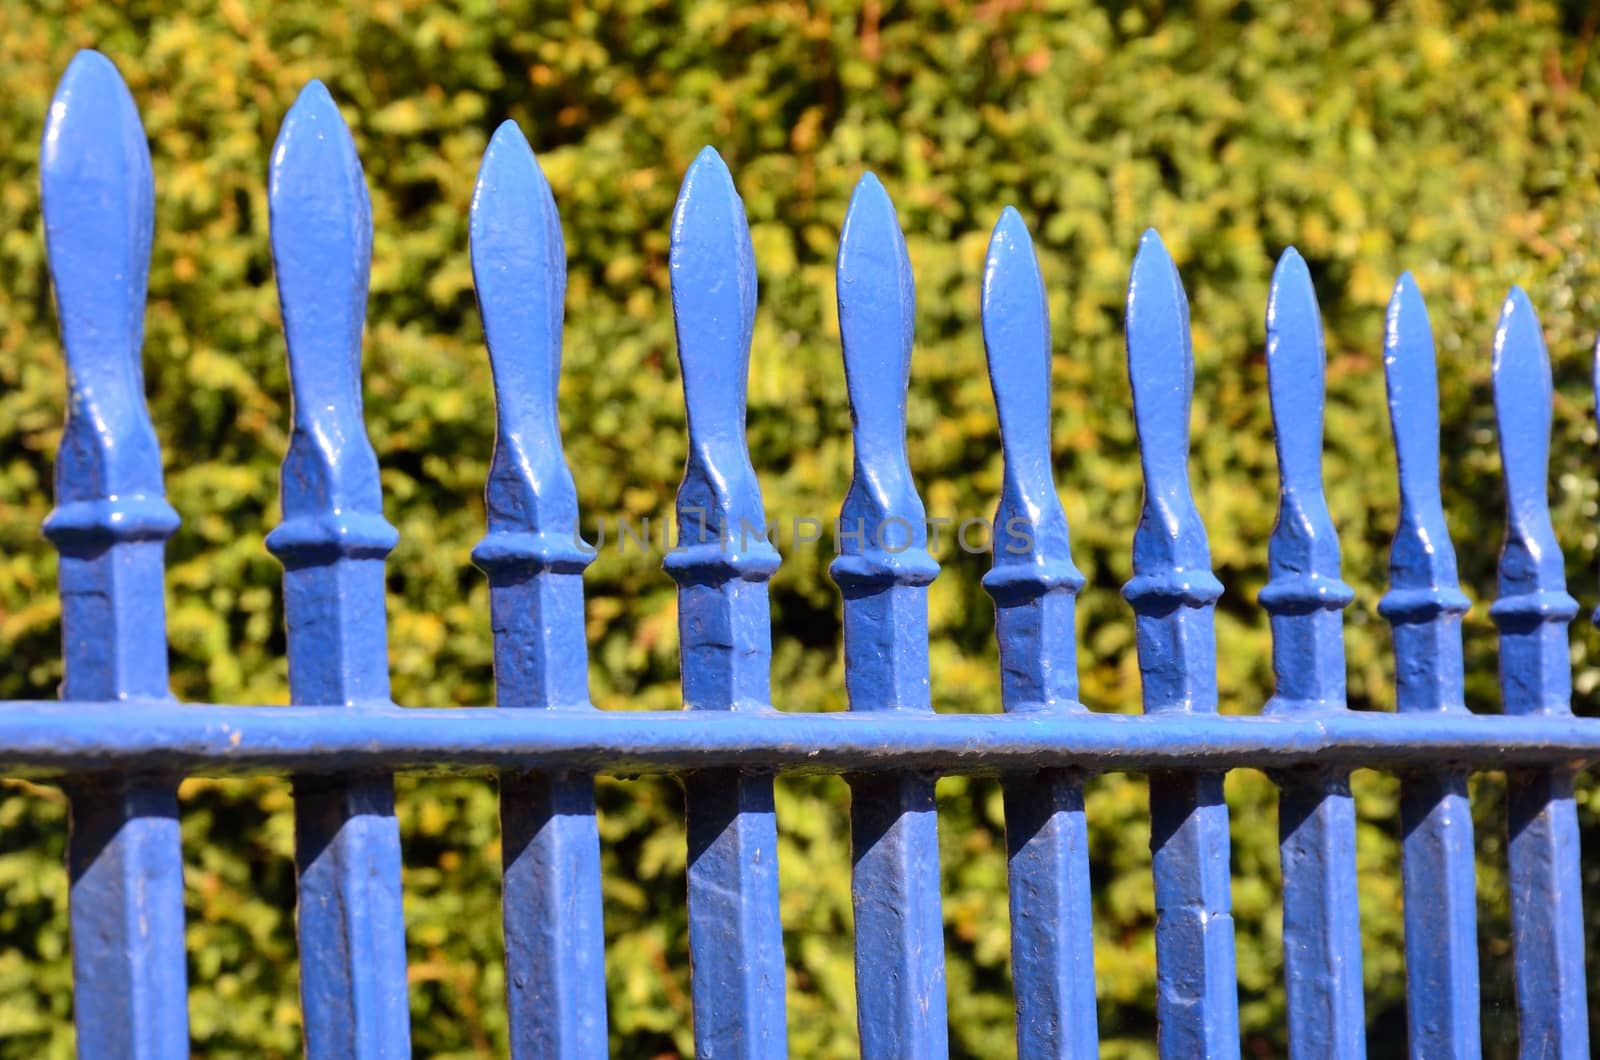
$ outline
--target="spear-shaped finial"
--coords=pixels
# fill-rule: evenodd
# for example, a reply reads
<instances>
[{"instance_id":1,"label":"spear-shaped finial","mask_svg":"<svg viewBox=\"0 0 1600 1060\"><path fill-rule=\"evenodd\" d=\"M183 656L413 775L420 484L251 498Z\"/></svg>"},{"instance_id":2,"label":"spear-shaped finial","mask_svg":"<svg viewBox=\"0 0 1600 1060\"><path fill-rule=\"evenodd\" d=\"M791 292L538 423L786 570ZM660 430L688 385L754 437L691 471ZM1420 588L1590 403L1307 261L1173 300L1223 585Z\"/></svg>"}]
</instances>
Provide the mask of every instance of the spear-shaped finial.
<instances>
[{"instance_id":1,"label":"spear-shaped finial","mask_svg":"<svg viewBox=\"0 0 1600 1060\"><path fill-rule=\"evenodd\" d=\"M779 558L769 543L759 484L752 466L745 437L749 359L756 304L756 279L753 250L744 208L726 165L716 151L707 146L695 159L685 176L673 217L670 253L672 296L689 430L689 454L677 499L679 548L668 557L667 568L681 582L729 575L762 582L775 572Z\"/></svg>"},{"instance_id":2,"label":"spear-shaped finial","mask_svg":"<svg viewBox=\"0 0 1600 1060\"><path fill-rule=\"evenodd\" d=\"M73 58L52 100L41 151L41 179L45 238L66 356L70 392L66 424L55 469L57 507L43 528L57 548L97 548L110 541L165 540L177 526L177 515L165 500L158 444L144 400L141 349L153 220L153 184L149 151L136 106L115 67L99 52L82 51Z\"/></svg>"},{"instance_id":3,"label":"spear-shaped finial","mask_svg":"<svg viewBox=\"0 0 1600 1060\"><path fill-rule=\"evenodd\" d=\"M1051 344L1048 308L1041 274L1028 230L1015 208L1005 208L990 241L983 282L982 321L990 378L998 412L1004 461L1004 483L993 526L993 566L982 581L997 607L997 632L1002 658L1002 700L1008 710L1071 705L1078 699L1074 635L1074 597L1085 581L1071 561L1067 520L1055 487L1050 444Z\"/></svg>"},{"instance_id":4,"label":"spear-shaped finial","mask_svg":"<svg viewBox=\"0 0 1600 1060\"><path fill-rule=\"evenodd\" d=\"M912 479L906 445L906 404L914 321L914 285L906 246L893 206L877 177L867 172L856 185L841 234L837 265L837 299L853 428L854 473L841 514L841 554L830 569L843 588L861 583L929 584L939 568L926 551L926 513Z\"/></svg>"},{"instance_id":5,"label":"spear-shaped finial","mask_svg":"<svg viewBox=\"0 0 1600 1060\"><path fill-rule=\"evenodd\" d=\"M672 295L689 430L689 452L677 499L679 546L666 558L665 567L683 589L680 601L685 702L690 706L721 709L770 705L770 615L764 583L778 569L779 557L769 541L759 484L752 466L745 437L747 383L756 298L754 255L743 205L721 156L708 147L701 152L686 173L673 218L670 254Z\"/></svg>"},{"instance_id":6,"label":"spear-shaped finial","mask_svg":"<svg viewBox=\"0 0 1600 1060\"><path fill-rule=\"evenodd\" d=\"M304 88L283 121L272 155L268 189L272 251L288 351L293 427L281 474L282 522L267 535L266 546L285 565L286 618L290 627L290 695L296 703L389 703L389 690L381 562L397 541L396 531L383 519L377 461L364 427L360 375L361 346L372 237L370 202L353 140L326 87L314 80ZM359 569L363 583L359 592L349 581ZM372 561L340 572L347 561Z\"/></svg>"},{"instance_id":7,"label":"spear-shaped finial","mask_svg":"<svg viewBox=\"0 0 1600 1060\"><path fill-rule=\"evenodd\" d=\"M1455 551L1446 525L1440 489L1438 392L1433 338L1426 307L1409 271L1399 278L1388 306L1384 356L1389 410L1397 456L1401 510L1390 553L1390 587L1377 608L1394 628L1398 706L1401 711L1464 709L1462 644L1460 622L1470 605L1459 586Z\"/></svg>"},{"instance_id":8,"label":"spear-shaped finial","mask_svg":"<svg viewBox=\"0 0 1600 1060\"><path fill-rule=\"evenodd\" d=\"M1190 408L1193 386L1193 361L1187 300L1176 267L1157 233L1152 228L1142 236L1129 281L1126 315L1128 365L1144 481L1143 511L1133 542L1133 575L1122 592L1139 617L1141 667L1146 712L1216 711L1214 627L1211 611L1223 588L1211 571L1208 538L1192 496L1188 468Z\"/></svg>"},{"instance_id":9,"label":"spear-shaped finial","mask_svg":"<svg viewBox=\"0 0 1600 1060\"><path fill-rule=\"evenodd\" d=\"M1525 293L1515 286L1505 300L1495 336L1493 364L1494 396L1507 500L1505 538L1499 568L1499 593L1489 612L1501 632L1501 683L1506 713L1566 713L1570 711L1571 679L1566 626L1577 613L1577 602L1567 593L1563 556L1550 519L1547 487L1550 438L1553 416L1551 368L1539 321Z\"/></svg>"},{"instance_id":10,"label":"spear-shaped finial","mask_svg":"<svg viewBox=\"0 0 1600 1060\"><path fill-rule=\"evenodd\" d=\"M1267 707L1268 711L1345 707L1345 669L1342 627L1339 612L1353 600L1353 590L1340 578L1340 548L1323 491L1322 460L1325 355L1320 314L1304 258L1291 246L1282 255L1273 276L1267 314L1267 369L1280 481L1279 515L1269 543L1269 579L1259 598L1271 617L1277 688Z\"/></svg>"},{"instance_id":11,"label":"spear-shaped finial","mask_svg":"<svg viewBox=\"0 0 1600 1060\"><path fill-rule=\"evenodd\" d=\"M869 172L857 183L841 234L837 265L837 295L846 377L853 425L854 471L839 520L839 553L829 570L846 598L847 681L854 710L904 706L929 708L925 587L938 574L938 564L927 551L926 512L911 475L906 442L906 405L914 321L914 288L908 252L892 203L879 180ZM908 618L893 630L865 620L867 611L880 607L917 609L921 618ZM881 638L895 642L868 649L868 641ZM852 642L861 653L857 666L851 666Z\"/></svg>"},{"instance_id":12,"label":"spear-shaped finial","mask_svg":"<svg viewBox=\"0 0 1600 1060\"><path fill-rule=\"evenodd\" d=\"M576 486L564 455L558 416L557 396L561 363L566 261L559 216L551 190L528 143L514 121L506 121L495 133L483 157L471 206L470 235L474 282L493 372L497 418L496 442L486 490L489 533L473 552L474 561L492 576L504 564L510 573L544 570L580 574L593 557L579 539ZM577 624L581 627L581 592ZM586 701L586 690L575 701Z\"/></svg>"},{"instance_id":13,"label":"spear-shaped finial","mask_svg":"<svg viewBox=\"0 0 1600 1060\"><path fill-rule=\"evenodd\" d=\"M485 152L474 193L469 224L473 275L493 373L496 402L496 438L486 490L488 533L473 551L473 561L490 576L494 630L497 703L503 706L559 708L589 706L582 572L593 558L579 536L576 487L563 452L557 409L566 271L565 248L554 198L528 143L513 121L499 127Z\"/></svg>"},{"instance_id":14,"label":"spear-shaped finial","mask_svg":"<svg viewBox=\"0 0 1600 1060\"><path fill-rule=\"evenodd\" d=\"M289 566L328 553L381 559L393 548L398 536L382 517L378 465L363 422L360 365L372 241L370 201L353 139L329 93L319 80L307 84L286 116L274 146L268 192L271 215L271 242L288 349L293 403L293 432L282 474L284 522L267 537L268 548Z\"/></svg>"}]
</instances>

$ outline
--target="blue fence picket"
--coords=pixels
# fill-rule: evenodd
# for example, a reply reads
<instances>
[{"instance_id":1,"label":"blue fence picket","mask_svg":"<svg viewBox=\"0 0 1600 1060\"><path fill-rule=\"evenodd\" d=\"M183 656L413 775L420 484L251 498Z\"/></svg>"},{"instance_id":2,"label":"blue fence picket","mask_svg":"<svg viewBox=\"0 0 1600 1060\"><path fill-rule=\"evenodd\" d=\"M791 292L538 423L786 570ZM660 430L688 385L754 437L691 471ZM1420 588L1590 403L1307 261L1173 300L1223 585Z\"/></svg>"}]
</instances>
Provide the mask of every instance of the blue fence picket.
<instances>
[{"instance_id":1,"label":"blue fence picket","mask_svg":"<svg viewBox=\"0 0 1600 1060\"><path fill-rule=\"evenodd\" d=\"M353 140L327 90L315 80L304 89L283 122L273 152L269 186L271 241L288 350L293 399L293 429L281 476L283 520L267 537L267 547L283 564L291 700L296 704L337 705L362 712L390 708L386 638L384 561L398 537L382 515L378 467L362 418L360 355L371 252L371 206ZM295 782L301 994L308 1056L401 1057L410 1054L399 838L390 777L300 776Z\"/></svg>"},{"instance_id":2,"label":"blue fence picket","mask_svg":"<svg viewBox=\"0 0 1600 1060\"><path fill-rule=\"evenodd\" d=\"M878 179L869 173L856 185L841 235L837 264L837 297L854 441L854 473L839 519L838 555L829 569L844 599L844 644L847 694L851 711L903 710L932 713L929 683L927 588L940 569L927 550L925 509L912 480L906 448L906 401L914 322L914 289L909 260L894 208ZM937 826L933 777L920 773L850 776L858 1020L864 1060L943 1058L948 1052Z\"/></svg>"},{"instance_id":3,"label":"blue fence picket","mask_svg":"<svg viewBox=\"0 0 1600 1060\"><path fill-rule=\"evenodd\" d=\"M98 52L84 51L74 57L53 98L41 153L44 229L68 370L69 403L55 470L56 506L43 529L58 551L64 674L61 698L72 700L170 699L163 586L164 546L179 520L165 499L159 448L144 400L141 348L153 219L153 185L148 147L134 102L112 63ZM175 779L118 778L70 785L71 823L68 857L77 1044L80 1056L184 1056L188 1048L182 869Z\"/></svg>"},{"instance_id":4,"label":"blue fence picket","mask_svg":"<svg viewBox=\"0 0 1600 1060\"><path fill-rule=\"evenodd\" d=\"M498 128L483 157L471 209L470 236L473 275L494 377L498 428L486 492L489 531L472 556L489 577L497 705L503 708L590 712L582 575L592 557L579 536L576 486L563 454L557 411L566 269L564 243L554 197L528 144L514 121ZM500 778L506 980L511 1052L515 1058L577 1058L605 1055L607 1038L600 858L593 775L582 771L506 773Z\"/></svg>"},{"instance_id":5,"label":"blue fence picket","mask_svg":"<svg viewBox=\"0 0 1600 1060\"><path fill-rule=\"evenodd\" d=\"M1551 525L1547 486L1552 407L1551 369L1539 322L1525 293L1514 287L1504 304L1494 340L1494 395L1507 499L1506 535L1499 568L1499 592L1490 610L1500 636L1500 680L1504 712L1511 715L1571 716L1571 676L1567 626L1577 613L1577 603L1566 591L1563 555ZM1572 772L1569 768L1508 770L1508 826L1513 940L1522 1056L1574 1058L1589 1056L1580 857Z\"/></svg>"},{"instance_id":6,"label":"blue fence picket","mask_svg":"<svg viewBox=\"0 0 1600 1060\"><path fill-rule=\"evenodd\" d=\"M1075 597L1085 580L1071 561L1068 526L1055 486L1051 454L1051 341L1047 300L1031 239L1020 216L1008 206L996 226L989 247L983 285L982 324L1004 455L1004 485L993 524L993 566L982 582L995 601L1003 708L1008 712L1079 711L1074 617ZM1098 1054L1087 830L1081 776L1069 770L1049 769L1004 780L1018 1056L1095 1058Z\"/></svg>"},{"instance_id":7,"label":"blue fence picket","mask_svg":"<svg viewBox=\"0 0 1600 1060\"><path fill-rule=\"evenodd\" d=\"M1133 576L1122 592L1136 613L1136 639L1145 712L1157 716L1209 716L1217 713L1214 606L1223 589L1211 571L1208 537L1192 496L1188 472L1189 424L1193 371L1188 304L1176 267L1155 231L1144 234L1130 274L1126 315L1128 365L1144 480L1143 511L1133 542ZM1167 1060L1236 1057L1240 1048L1231 895L1229 827L1221 773L1155 772L1149 777L1156 915L1158 1051Z\"/></svg>"},{"instance_id":8,"label":"blue fence picket","mask_svg":"<svg viewBox=\"0 0 1600 1060\"><path fill-rule=\"evenodd\" d=\"M1409 272L1397 282L1388 308L1384 358L1389 408L1399 471L1400 515L1390 554L1390 587L1377 608L1393 628L1397 705L1401 713L1438 712L1465 716L1461 620L1470 603L1459 587L1455 552L1445 520L1440 490L1438 393L1433 338L1424 302ZM1480 1048L1474 847L1467 772L1456 767L1407 771L1401 778L1401 830L1410 1054L1418 1060L1438 1056L1479 1056Z\"/></svg>"},{"instance_id":9,"label":"blue fence picket","mask_svg":"<svg viewBox=\"0 0 1600 1060\"><path fill-rule=\"evenodd\" d=\"M1320 316L1307 266L1291 247L1281 257L1273 277L1267 314L1267 367L1280 481L1280 506L1269 546L1269 578L1259 600L1270 616L1276 689L1263 711L1268 714L1318 714L1347 711L1342 612L1354 593L1341 579L1339 542L1323 495L1322 456L1325 356ZM1359 916L1355 858L1355 814L1347 770L1314 768L1278 774L1280 852L1283 876L1283 945L1291 1056L1357 1058L1365 1055Z\"/></svg>"},{"instance_id":10,"label":"blue fence picket","mask_svg":"<svg viewBox=\"0 0 1600 1060\"><path fill-rule=\"evenodd\" d=\"M691 165L683 181L672 223L670 254L671 288L689 432L688 458L677 498L677 546L664 563L677 584L683 699L688 710L762 711L770 704L770 616L767 582L778 569L779 556L768 540L761 493L746 445L745 424L748 367L756 304L756 273L745 211L726 166L714 150L706 147ZM685 774L688 845L689 930L696 1051L701 1057L776 1058L787 1055L784 960L779 909L776 823L771 775L712 769Z\"/></svg>"}]
</instances>

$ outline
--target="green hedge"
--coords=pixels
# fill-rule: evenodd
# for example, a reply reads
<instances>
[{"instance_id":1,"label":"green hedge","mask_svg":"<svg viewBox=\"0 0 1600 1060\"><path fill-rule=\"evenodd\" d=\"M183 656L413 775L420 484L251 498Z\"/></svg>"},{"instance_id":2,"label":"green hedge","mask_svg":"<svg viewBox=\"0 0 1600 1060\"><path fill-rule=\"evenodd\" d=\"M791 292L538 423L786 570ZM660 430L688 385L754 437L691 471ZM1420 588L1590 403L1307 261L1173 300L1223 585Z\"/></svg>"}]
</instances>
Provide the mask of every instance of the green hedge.
<instances>
[{"instance_id":1,"label":"green hedge","mask_svg":"<svg viewBox=\"0 0 1600 1060\"><path fill-rule=\"evenodd\" d=\"M1491 327L1507 286L1523 283L1542 312L1558 382L1551 490L1575 592L1594 602L1596 451L1586 349L1600 323L1600 85L1582 2L1367 2L870 2L846 11L785 2L422 2L0 0L0 634L8 650L0 694L47 697L59 678L53 556L38 537L65 390L39 231L36 149L52 85L77 47L98 46L117 61L141 107L155 158L157 225L146 339L147 388L182 526L170 547L168 595L175 692L184 698L273 703L286 699L277 565L263 551L287 431L287 386L268 248L264 174L276 126L302 83L320 76L344 108L368 170L376 229L365 368L368 418L399 544L389 578L394 695L403 705L491 701L487 590L467 556L479 534L493 407L468 267L466 213L478 158L495 123L515 117L538 150L561 207L571 264L562 416L586 520L667 515L685 451L667 285L668 220L681 172L705 142L723 151L748 206L762 286L750 385L750 447L775 519L833 513L847 484L851 450L831 283L837 233L854 180L872 167L897 201L917 275L920 313L910 401L912 463L931 512L963 517L991 512L1001 475L976 314L983 246L1002 205L1015 203L1037 236L1055 323L1055 452L1078 563L1090 579L1078 609L1084 697L1099 710L1138 709L1131 615L1119 596L1141 493L1119 328L1128 266L1142 228L1160 227L1192 297L1196 364L1194 479L1222 581L1218 636L1224 710L1254 712L1271 689L1267 625L1256 603L1276 497L1262 350L1265 290L1276 253L1297 244L1318 282L1329 342L1327 484L1357 602L1347 616L1351 702L1362 709L1392 706L1388 634L1377 613L1396 501L1379 354L1388 285L1409 267L1427 296L1441 355L1446 499L1470 596L1491 599L1501 497L1488 386ZM285 782L188 782L183 789L193 1038L206 1055L288 1056L298 1052L290 800ZM415 1044L430 1056L504 1052L494 788L484 781L400 780ZM601 790L613 1051L624 1058L690 1054L681 795L667 782L605 782ZM71 1054L62 799L48 789L8 781L0 798L0 1055ZM845 788L826 778L779 784L784 925L789 933L791 1047L799 1058L855 1055ZM994 784L953 778L940 784L953 1053L1012 1055L1002 819ZM1089 784L1101 1030L1108 1057L1152 1056L1154 957L1145 788L1137 778L1108 775ZM607 551L588 576L593 696L608 710L676 706L675 592L655 558ZM1267 779L1245 770L1229 779L1242 1016L1249 1056L1284 1050L1275 812ZM1374 1056L1401 1055L1404 1018L1395 782L1357 774L1365 977ZM788 710L841 709L839 615L822 548L792 552L772 585L775 687ZM933 687L942 710L995 710L997 677L982 559L949 548L931 598ZM1499 778L1478 782L1486 1037L1495 1056L1514 1050ZM1494 636L1481 602L1465 623L1472 706L1495 709ZM1573 636L1580 710L1595 706L1600 638L1586 628Z\"/></svg>"}]
</instances>

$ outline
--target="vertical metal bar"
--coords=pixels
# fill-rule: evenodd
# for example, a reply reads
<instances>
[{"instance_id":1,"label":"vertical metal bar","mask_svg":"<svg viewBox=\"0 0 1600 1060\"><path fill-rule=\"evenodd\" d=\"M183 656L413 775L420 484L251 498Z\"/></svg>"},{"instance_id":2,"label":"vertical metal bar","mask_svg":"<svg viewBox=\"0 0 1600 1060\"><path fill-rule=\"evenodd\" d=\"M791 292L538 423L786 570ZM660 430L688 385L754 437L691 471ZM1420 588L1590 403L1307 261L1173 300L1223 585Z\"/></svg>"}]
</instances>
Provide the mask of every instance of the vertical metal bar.
<instances>
[{"instance_id":1,"label":"vertical metal bar","mask_svg":"<svg viewBox=\"0 0 1600 1060\"><path fill-rule=\"evenodd\" d=\"M557 411L566 266L560 222L553 196L528 143L513 121L499 127L483 157L471 210L470 231L474 278L494 376L498 429L487 488L488 533L472 556L490 578L497 704L505 708L590 711L582 574L592 557L579 536L576 488L563 454ZM500 778L506 978L512 1056L521 1059L602 1057L608 1049L600 859L593 777L584 773L508 774Z\"/></svg>"},{"instance_id":2,"label":"vertical metal bar","mask_svg":"<svg viewBox=\"0 0 1600 1060\"><path fill-rule=\"evenodd\" d=\"M1459 585L1455 553L1445 520L1440 492L1438 395L1433 338L1425 306L1413 278L1408 272L1399 279L1388 307L1385 347L1386 390L1399 467L1400 515L1390 554L1390 587L1378 607L1393 629L1398 711L1464 714L1461 618L1470 606ZM1479 1003L1473 830L1465 770L1443 768L1408 772L1401 776L1402 856L1410 1055L1418 1060L1439 1056L1474 1057L1480 1054Z\"/></svg>"},{"instance_id":3,"label":"vertical metal bar","mask_svg":"<svg viewBox=\"0 0 1600 1060\"><path fill-rule=\"evenodd\" d=\"M1325 357L1320 317L1307 266L1292 246L1284 252L1274 273L1267 313L1267 368L1280 481L1280 506L1269 546L1269 579L1259 598L1271 620L1276 688L1265 709L1267 714L1313 714L1348 710L1341 611L1353 600L1353 591L1340 578L1340 548L1323 492L1321 463ZM1279 825L1284 894L1283 929L1291 1056L1356 1059L1365 1055L1358 896L1355 869L1355 814L1346 771L1313 768L1280 773Z\"/></svg>"},{"instance_id":4,"label":"vertical metal bar","mask_svg":"<svg viewBox=\"0 0 1600 1060\"><path fill-rule=\"evenodd\" d=\"M68 369L69 403L55 471L56 505L43 530L59 553L65 700L170 699L163 589L164 544L179 522L165 498L157 439L144 401L141 347L153 217L153 184L147 143L133 100L112 63L97 52L75 55L54 95L40 153L44 228ZM124 777L72 786L68 859L77 1047L80 1056L154 1058L186 1055L188 1046L182 867L175 780Z\"/></svg>"},{"instance_id":5,"label":"vertical metal bar","mask_svg":"<svg viewBox=\"0 0 1600 1060\"><path fill-rule=\"evenodd\" d=\"M1136 640L1146 714L1209 715L1217 712L1214 609L1222 587L1211 571L1208 538L1191 493L1188 464L1193 368L1188 305L1177 270L1156 231L1144 233L1130 276L1126 317L1128 363L1144 481L1144 508L1133 541L1133 576L1122 592L1136 613ZM1236 1057L1240 1049L1231 894L1229 827L1221 773L1156 773L1149 777L1156 912L1158 1051L1168 1059Z\"/></svg>"},{"instance_id":6,"label":"vertical metal bar","mask_svg":"<svg viewBox=\"0 0 1600 1060\"><path fill-rule=\"evenodd\" d=\"M724 161L708 146L685 174L673 219L670 252L671 287L689 431L689 451L677 499L678 543L663 565L677 583L683 697L688 710L762 711L770 705L770 616L767 585L780 560L769 541L760 489L746 445L745 424L748 368L756 302L756 272L744 208ZM687 813L689 930L696 1050L699 1057L778 1058L786 1055L785 972L778 888L776 823L771 776L710 769L684 777Z\"/></svg>"},{"instance_id":7,"label":"vertical metal bar","mask_svg":"<svg viewBox=\"0 0 1600 1060\"><path fill-rule=\"evenodd\" d=\"M829 569L844 598L844 646L849 709L932 711L929 686L927 588L940 569L927 550L926 514L912 479L906 449L906 406L914 317L913 280L904 240L891 201L870 172L857 184L842 231L837 264L838 307L854 437L854 474L838 523L838 555ZM852 789L853 901L855 914L858 1023L864 1060L924 1060L948 1055L943 937L934 777L917 774L848 777Z\"/></svg>"},{"instance_id":8,"label":"vertical metal bar","mask_svg":"<svg viewBox=\"0 0 1600 1060\"><path fill-rule=\"evenodd\" d=\"M291 698L295 704L344 705L361 711L390 708L386 639L384 561L398 537L382 515L378 465L363 424L359 362L371 248L370 204L354 143L325 87L314 80L304 89L282 124L273 152L269 188L271 241L288 348L293 398L293 430L282 472L283 522L268 535L267 547L283 564ZM298 919L306 1053L313 1057L398 1057L410 1055L400 848L391 777L300 776L295 780Z\"/></svg>"},{"instance_id":9,"label":"vertical metal bar","mask_svg":"<svg viewBox=\"0 0 1600 1060\"><path fill-rule=\"evenodd\" d=\"M1500 634L1500 680L1504 712L1515 715L1570 716L1571 676L1567 626L1578 611L1576 602L1566 591L1564 559L1551 523L1547 493L1549 445L1552 420L1552 372L1539 323L1526 294L1514 287L1504 304L1495 336L1493 368L1495 403L1507 497L1506 534L1499 567L1498 596L1489 612ZM1586 998L1580 850L1570 769L1528 769L1507 771L1511 913L1521 1056L1576 1058L1589 1056Z\"/></svg>"},{"instance_id":10,"label":"vertical metal bar","mask_svg":"<svg viewBox=\"0 0 1600 1060\"><path fill-rule=\"evenodd\" d=\"M1055 487L1050 445L1051 343L1047 300L1031 239L1019 214L1007 206L991 237L984 276L982 318L989 372L999 417L1005 468L1003 489L994 521L993 566L982 582L995 602L1004 710L1011 712L1079 712L1074 616L1075 597L1085 581L1071 560L1068 524ZM1098 1055L1088 843L1081 778L1072 771L1051 769L1004 779L1018 1056L1094 1058Z\"/></svg>"}]
</instances>

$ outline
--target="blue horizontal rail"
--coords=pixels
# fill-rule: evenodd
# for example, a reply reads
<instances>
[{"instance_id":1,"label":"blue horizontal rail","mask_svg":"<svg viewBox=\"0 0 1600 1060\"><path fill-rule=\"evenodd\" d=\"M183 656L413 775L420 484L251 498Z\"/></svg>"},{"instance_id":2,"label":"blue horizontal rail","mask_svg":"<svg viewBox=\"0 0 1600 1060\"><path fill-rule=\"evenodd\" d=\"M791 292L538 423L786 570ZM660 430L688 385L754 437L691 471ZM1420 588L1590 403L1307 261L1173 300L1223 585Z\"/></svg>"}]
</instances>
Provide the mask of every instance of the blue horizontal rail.
<instances>
[{"instance_id":1,"label":"blue horizontal rail","mask_svg":"<svg viewBox=\"0 0 1600 1060\"><path fill-rule=\"evenodd\" d=\"M318 772L490 773L505 770L567 770L627 776L720 767L810 774L910 770L956 775L994 775L1056 766L1098 771L1270 769L1315 765L1393 769L1413 765L1498 769L1513 765L1583 767L1600 762L1600 718L1355 712L1329 716L1188 716L1073 713L951 714L897 710L810 714L761 709L722 712L553 710L519 711L478 707L461 708L225 706L153 700L115 702L14 701L0 705L0 773L49 776L113 771L218 776Z\"/></svg>"}]
</instances>

